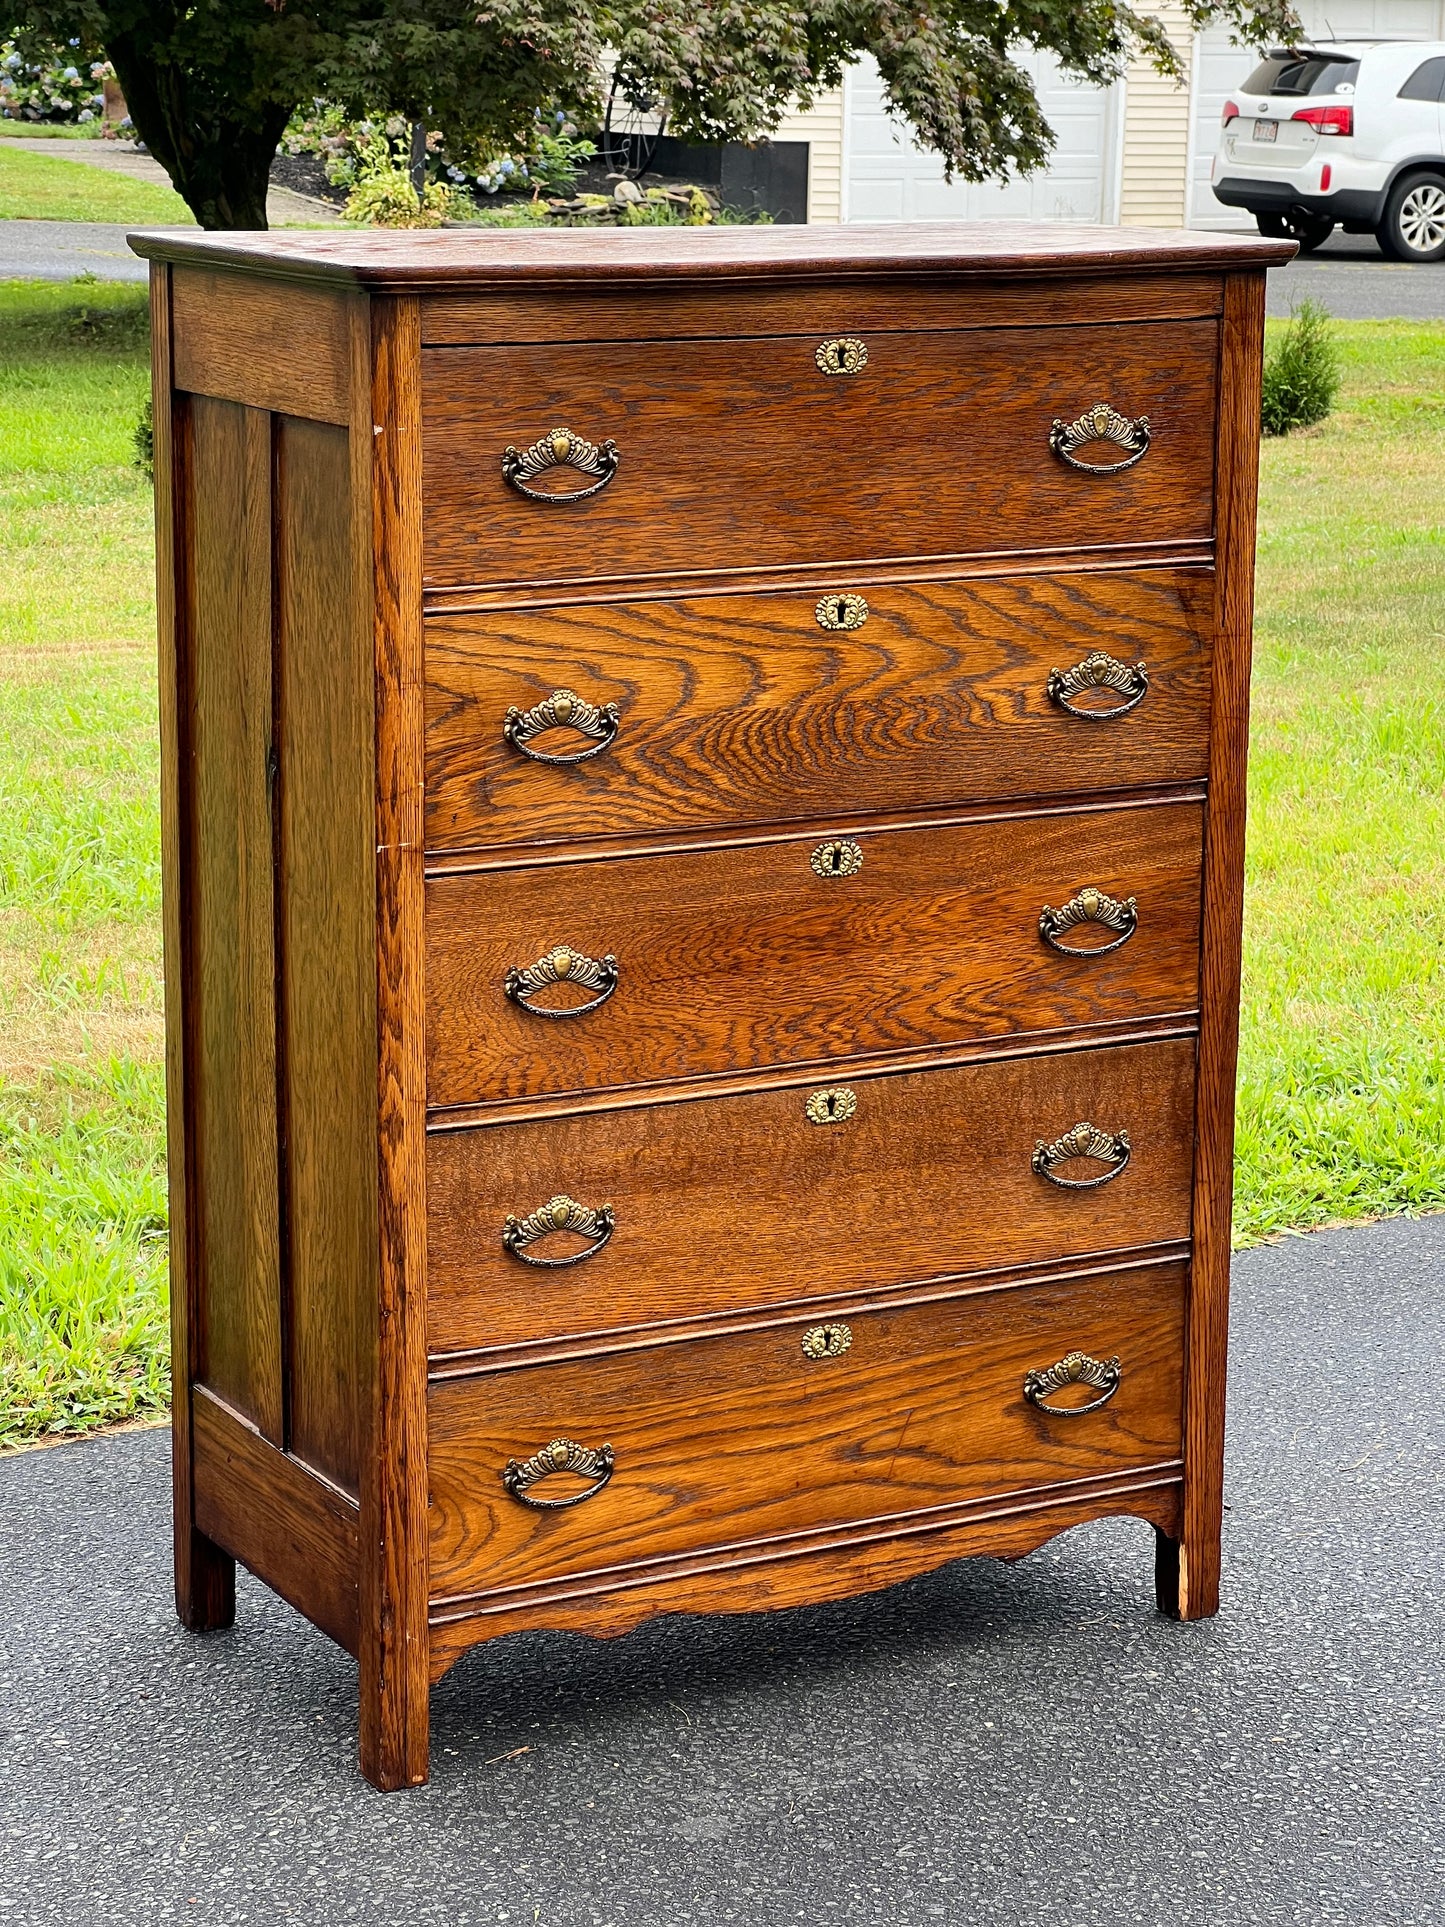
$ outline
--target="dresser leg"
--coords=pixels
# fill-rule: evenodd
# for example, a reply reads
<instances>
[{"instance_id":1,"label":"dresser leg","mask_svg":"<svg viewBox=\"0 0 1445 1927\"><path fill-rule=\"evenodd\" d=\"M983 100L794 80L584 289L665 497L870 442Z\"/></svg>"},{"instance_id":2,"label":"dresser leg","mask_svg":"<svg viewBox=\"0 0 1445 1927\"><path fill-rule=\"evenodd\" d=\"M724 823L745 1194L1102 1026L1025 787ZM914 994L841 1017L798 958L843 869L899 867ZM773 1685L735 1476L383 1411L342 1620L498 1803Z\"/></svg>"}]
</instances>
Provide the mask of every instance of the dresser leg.
<instances>
[{"instance_id":1,"label":"dresser leg","mask_svg":"<svg viewBox=\"0 0 1445 1927\"><path fill-rule=\"evenodd\" d=\"M1157 1608L1162 1615L1179 1620L1193 1620L1210 1617L1219 1610L1219 1562L1217 1537L1206 1543L1192 1560L1187 1543L1175 1540L1155 1527L1155 1583Z\"/></svg>"},{"instance_id":2,"label":"dresser leg","mask_svg":"<svg viewBox=\"0 0 1445 1927\"><path fill-rule=\"evenodd\" d=\"M379 1791L386 1792L424 1784L429 1774L429 1692L405 1691L406 1681L377 1681L364 1649L360 1671L360 1765L363 1776Z\"/></svg>"},{"instance_id":3,"label":"dresser leg","mask_svg":"<svg viewBox=\"0 0 1445 1927\"><path fill-rule=\"evenodd\" d=\"M178 1519L175 1538L175 1595L178 1617L189 1630L200 1632L219 1630L232 1626L235 1618L235 1560L193 1527Z\"/></svg>"}]
</instances>

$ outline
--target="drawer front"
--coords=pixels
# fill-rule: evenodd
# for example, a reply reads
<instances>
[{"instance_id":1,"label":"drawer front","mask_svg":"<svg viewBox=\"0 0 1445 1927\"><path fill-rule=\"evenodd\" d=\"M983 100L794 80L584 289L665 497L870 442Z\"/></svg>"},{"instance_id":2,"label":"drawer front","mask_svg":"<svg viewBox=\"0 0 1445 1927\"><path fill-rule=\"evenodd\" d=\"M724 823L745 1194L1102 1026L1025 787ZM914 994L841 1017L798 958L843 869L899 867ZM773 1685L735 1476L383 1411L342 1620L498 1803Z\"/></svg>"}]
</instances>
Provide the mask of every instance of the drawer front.
<instances>
[{"instance_id":1,"label":"drawer front","mask_svg":"<svg viewBox=\"0 0 1445 1927\"><path fill-rule=\"evenodd\" d=\"M1195 1049L1192 1037L845 1080L700 1100L667 1102L434 1134L428 1144L429 1336L432 1352L445 1353L637 1326L667 1318L798 1301L1003 1266L1189 1237ZM1036 1141L1053 1142L1080 1120L1131 1138L1130 1162L1095 1189L1063 1189L1031 1168ZM531 1259L593 1253L564 1269L545 1269L508 1249L502 1239L509 1214L522 1224L560 1195L592 1213L611 1206L611 1230L552 1230L524 1248ZM847 1100L823 1101L825 1088L849 1092L857 1103L846 1118Z\"/></svg>"},{"instance_id":2,"label":"drawer front","mask_svg":"<svg viewBox=\"0 0 1445 1927\"><path fill-rule=\"evenodd\" d=\"M427 843L436 850L835 815L844 810L915 809L1000 797L1195 780L1206 772L1214 580L1209 570L1154 570L901 585L850 574L791 593L612 603L431 618L427 625ZM1050 671L1065 675L1097 652L1147 672L1147 689L1049 695ZM534 713L560 690L617 716L584 729L550 726ZM859 628L828 631L841 598L855 594L867 604ZM526 718L518 746L503 731L511 710ZM1105 719L1071 713L1073 709L1123 710ZM558 765L537 756L585 757Z\"/></svg>"},{"instance_id":3,"label":"drawer front","mask_svg":"<svg viewBox=\"0 0 1445 1927\"><path fill-rule=\"evenodd\" d=\"M1207 539L1211 532L1217 323L1207 321L878 335L858 373L828 376L816 364L820 336L492 347L435 347L423 350L424 570L429 586L490 581L543 581L853 560ZM558 428L597 447L615 441L619 466L587 498L564 504L531 501L503 477L504 451L537 447ZM1129 418L1148 417L1151 442L1141 461L1119 474L1078 473L1050 450L1052 421L1072 422L1101 399ZM542 490L593 488L597 478L570 465L547 469L526 485Z\"/></svg>"},{"instance_id":4,"label":"drawer front","mask_svg":"<svg viewBox=\"0 0 1445 1927\"><path fill-rule=\"evenodd\" d=\"M1175 803L878 831L849 829L728 848L432 878L427 893L428 1091L435 1106L594 1091L787 1064L800 1064L1195 1010L1197 1003L1203 805ZM552 983L533 990L508 974L535 966L561 944L593 961L616 958L616 984ZM1093 916L1052 934L1053 943L1100 954L1066 955L1041 936L1041 912L1083 908L1086 886L1105 893Z\"/></svg>"},{"instance_id":5,"label":"drawer front","mask_svg":"<svg viewBox=\"0 0 1445 1927\"><path fill-rule=\"evenodd\" d=\"M1178 1265L985 1292L924 1305L848 1315L849 1347L838 1356L806 1357L804 1323L433 1385L430 1396L431 1588L434 1597L465 1595L722 1545L889 1519L1026 1489L1168 1464L1180 1458L1185 1267ZM1025 1380L1077 1351L1103 1364L1118 1358L1117 1388L1093 1411L1056 1416L1025 1397ZM599 1476L565 1469L548 1473L515 1497L503 1486L502 1470L559 1438L613 1452L611 1479L592 1496L564 1509L536 1509L524 1502L580 1493ZM1082 1382L1036 1393L1052 1406L1099 1400L1110 1379L1101 1388Z\"/></svg>"}]
</instances>

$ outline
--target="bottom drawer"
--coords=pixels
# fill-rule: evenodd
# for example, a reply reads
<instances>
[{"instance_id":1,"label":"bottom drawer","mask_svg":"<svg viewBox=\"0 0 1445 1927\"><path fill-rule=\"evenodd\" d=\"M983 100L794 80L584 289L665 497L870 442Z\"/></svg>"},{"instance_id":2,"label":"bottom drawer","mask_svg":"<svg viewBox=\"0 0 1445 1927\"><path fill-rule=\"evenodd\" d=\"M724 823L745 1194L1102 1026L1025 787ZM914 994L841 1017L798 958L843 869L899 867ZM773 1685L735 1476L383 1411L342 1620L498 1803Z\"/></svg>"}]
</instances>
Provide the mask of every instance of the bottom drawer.
<instances>
[{"instance_id":1,"label":"bottom drawer","mask_svg":"<svg viewBox=\"0 0 1445 1927\"><path fill-rule=\"evenodd\" d=\"M1180 1457L1185 1264L1177 1262L991 1289L923 1303L851 1312L827 1325L801 1319L709 1338L435 1383L430 1395L431 1589L433 1598L455 1598L668 1555L908 1514L1020 1490L1170 1463ZM1102 1401L1087 1412L1048 1413L1024 1396L1027 1374L1049 1369L1075 1351L1119 1365L1116 1388L1078 1382L1039 1392L1053 1406ZM555 1439L612 1452L611 1477L587 1498L606 1468L542 1470L518 1497L503 1482L509 1460L524 1465ZM821 1329L838 1355L808 1356ZM576 1500L576 1504L538 1510L535 1501Z\"/></svg>"}]
</instances>

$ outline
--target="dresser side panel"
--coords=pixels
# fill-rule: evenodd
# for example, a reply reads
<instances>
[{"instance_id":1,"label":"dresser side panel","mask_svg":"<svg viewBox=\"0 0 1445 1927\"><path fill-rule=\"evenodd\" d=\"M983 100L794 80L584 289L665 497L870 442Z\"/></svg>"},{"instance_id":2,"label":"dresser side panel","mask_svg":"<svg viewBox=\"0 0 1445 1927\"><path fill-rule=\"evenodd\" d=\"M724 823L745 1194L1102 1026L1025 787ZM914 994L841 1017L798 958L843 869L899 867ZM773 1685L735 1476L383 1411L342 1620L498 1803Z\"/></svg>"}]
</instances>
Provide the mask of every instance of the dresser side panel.
<instances>
[{"instance_id":1,"label":"dresser side panel","mask_svg":"<svg viewBox=\"0 0 1445 1927\"><path fill-rule=\"evenodd\" d=\"M273 723L271 572L271 419L266 413L230 402L194 397L187 410L187 527L188 738L192 857L190 866L188 1004L191 1164L196 1180L192 1236L199 1304L199 1353L192 1371L275 1445L283 1442L281 1243L277 1127L273 834L270 800Z\"/></svg>"},{"instance_id":2,"label":"dresser side panel","mask_svg":"<svg viewBox=\"0 0 1445 1927\"><path fill-rule=\"evenodd\" d=\"M196 266L175 267L173 301L175 385L180 389L303 418L347 424L351 408L351 374L348 350L347 298L340 289L291 285L225 269Z\"/></svg>"},{"instance_id":3,"label":"dresser side panel","mask_svg":"<svg viewBox=\"0 0 1445 1927\"><path fill-rule=\"evenodd\" d=\"M346 429L282 417L277 422L276 531L279 770L277 782L283 1122L287 1250L289 1449L349 1492L359 1490L363 1391L370 1352L367 1325L376 1301L376 996L374 946L374 867L373 674L370 627L358 619L353 587L351 449Z\"/></svg>"}]
</instances>

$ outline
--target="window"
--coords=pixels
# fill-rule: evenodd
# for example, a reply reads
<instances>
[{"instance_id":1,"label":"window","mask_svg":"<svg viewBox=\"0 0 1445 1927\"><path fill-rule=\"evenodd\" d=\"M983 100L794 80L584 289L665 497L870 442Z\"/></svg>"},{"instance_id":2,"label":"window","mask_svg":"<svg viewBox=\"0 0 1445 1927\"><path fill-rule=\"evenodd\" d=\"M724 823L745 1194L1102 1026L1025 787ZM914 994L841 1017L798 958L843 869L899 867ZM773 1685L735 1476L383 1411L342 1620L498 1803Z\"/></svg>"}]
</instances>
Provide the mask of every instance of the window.
<instances>
[{"instance_id":1,"label":"window","mask_svg":"<svg viewBox=\"0 0 1445 1927\"><path fill-rule=\"evenodd\" d=\"M1445 58L1437 57L1425 61L1403 85L1399 93L1399 98L1432 102L1440 100L1445 89Z\"/></svg>"},{"instance_id":2,"label":"window","mask_svg":"<svg viewBox=\"0 0 1445 1927\"><path fill-rule=\"evenodd\" d=\"M1354 83L1359 71L1360 61L1345 56L1304 50L1273 50L1243 85L1245 94L1301 96L1332 93L1343 83Z\"/></svg>"}]
</instances>

